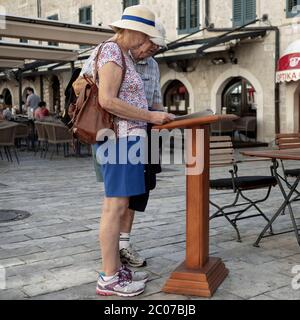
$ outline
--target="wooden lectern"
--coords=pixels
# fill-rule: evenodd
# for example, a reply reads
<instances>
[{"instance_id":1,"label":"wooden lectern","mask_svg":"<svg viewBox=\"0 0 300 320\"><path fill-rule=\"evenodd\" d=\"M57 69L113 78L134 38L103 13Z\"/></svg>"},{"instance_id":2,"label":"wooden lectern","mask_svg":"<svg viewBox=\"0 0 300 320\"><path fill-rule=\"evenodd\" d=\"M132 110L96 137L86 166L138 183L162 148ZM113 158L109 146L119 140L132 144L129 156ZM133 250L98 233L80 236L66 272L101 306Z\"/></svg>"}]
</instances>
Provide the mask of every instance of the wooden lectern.
<instances>
[{"instance_id":1,"label":"wooden lectern","mask_svg":"<svg viewBox=\"0 0 300 320\"><path fill-rule=\"evenodd\" d=\"M194 152L196 149L196 135L197 129L201 129L204 134L204 164L204 169L202 173L198 175L186 175L186 185L187 189L186 196L186 260L179 266L174 271L163 287L164 292L169 293L200 296L203 297L211 297L229 273L221 259L209 256L209 173L210 151L209 147L210 137L210 124L225 119L235 119L235 117L224 115L212 115L198 118L174 121L168 124L160 126L156 126L152 129L166 129L170 130L178 128L191 129L188 139L192 139L188 145Z\"/></svg>"}]
</instances>

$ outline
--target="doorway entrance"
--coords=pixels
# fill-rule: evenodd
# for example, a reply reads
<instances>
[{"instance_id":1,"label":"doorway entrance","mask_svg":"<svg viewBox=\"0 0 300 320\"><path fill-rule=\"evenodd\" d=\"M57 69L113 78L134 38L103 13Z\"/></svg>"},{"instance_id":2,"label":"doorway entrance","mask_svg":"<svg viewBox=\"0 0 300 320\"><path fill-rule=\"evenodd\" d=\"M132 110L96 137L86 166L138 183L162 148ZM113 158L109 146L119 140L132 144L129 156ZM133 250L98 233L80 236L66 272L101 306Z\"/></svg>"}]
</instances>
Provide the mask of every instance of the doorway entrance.
<instances>
[{"instance_id":1,"label":"doorway entrance","mask_svg":"<svg viewBox=\"0 0 300 320\"><path fill-rule=\"evenodd\" d=\"M7 89L4 89L2 93L4 101L4 104L7 106L12 106L12 96L10 90L6 88Z\"/></svg>"},{"instance_id":2,"label":"doorway entrance","mask_svg":"<svg viewBox=\"0 0 300 320\"><path fill-rule=\"evenodd\" d=\"M187 89L183 83L181 81L177 80L172 80L167 87L165 91L164 98L164 106L168 107L168 112L172 113L176 115L185 115L188 113L189 103L189 93Z\"/></svg>"},{"instance_id":3,"label":"doorway entrance","mask_svg":"<svg viewBox=\"0 0 300 320\"><path fill-rule=\"evenodd\" d=\"M223 108L226 108L226 114L234 114L240 117L251 116L256 117L256 104L255 93L256 93L255 89L249 81L241 77L237 77L232 79L227 85L224 90L222 96L223 103L222 104Z\"/></svg>"}]
</instances>

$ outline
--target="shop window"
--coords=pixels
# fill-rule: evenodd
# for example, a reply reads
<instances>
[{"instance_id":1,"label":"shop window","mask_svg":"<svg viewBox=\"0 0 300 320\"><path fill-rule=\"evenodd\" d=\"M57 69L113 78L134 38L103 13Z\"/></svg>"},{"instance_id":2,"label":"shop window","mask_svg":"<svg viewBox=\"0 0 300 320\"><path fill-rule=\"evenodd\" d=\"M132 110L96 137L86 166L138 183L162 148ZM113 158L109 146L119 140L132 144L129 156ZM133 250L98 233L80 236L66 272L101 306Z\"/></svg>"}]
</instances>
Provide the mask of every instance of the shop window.
<instances>
[{"instance_id":1,"label":"shop window","mask_svg":"<svg viewBox=\"0 0 300 320\"><path fill-rule=\"evenodd\" d=\"M300 0L287 0L287 8L286 10L287 14L287 18L289 18L294 17L300 15Z\"/></svg>"}]
</instances>

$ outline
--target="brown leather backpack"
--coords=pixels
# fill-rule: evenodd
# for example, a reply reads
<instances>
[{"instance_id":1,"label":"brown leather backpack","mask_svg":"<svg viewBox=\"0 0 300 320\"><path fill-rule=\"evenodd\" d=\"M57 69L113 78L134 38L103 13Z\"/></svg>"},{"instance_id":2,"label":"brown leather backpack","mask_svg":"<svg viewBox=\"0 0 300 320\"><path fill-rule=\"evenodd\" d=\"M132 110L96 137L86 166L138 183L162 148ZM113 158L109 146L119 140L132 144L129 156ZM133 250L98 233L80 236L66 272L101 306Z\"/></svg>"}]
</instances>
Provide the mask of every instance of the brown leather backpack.
<instances>
[{"instance_id":1,"label":"brown leather backpack","mask_svg":"<svg viewBox=\"0 0 300 320\"><path fill-rule=\"evenodd\" d=\"M75 108L71 122L73 133L76 138L83 143L92 144L96 143L96 137L99 130L104 129L110 129L114 130L114 116L102 108L99 103L98 94L98 88L96 80L98 75L97 62L102 50L104 44L109 43L105 42L100 47L95 60L96 61L94 73L96 78L92 79L84 75L85 82L80 90L80 92L76 102ZM122 84L124 80L126 72L126 65L125 58L120 47L123 65Z\"/></svg>"}]
</instances>

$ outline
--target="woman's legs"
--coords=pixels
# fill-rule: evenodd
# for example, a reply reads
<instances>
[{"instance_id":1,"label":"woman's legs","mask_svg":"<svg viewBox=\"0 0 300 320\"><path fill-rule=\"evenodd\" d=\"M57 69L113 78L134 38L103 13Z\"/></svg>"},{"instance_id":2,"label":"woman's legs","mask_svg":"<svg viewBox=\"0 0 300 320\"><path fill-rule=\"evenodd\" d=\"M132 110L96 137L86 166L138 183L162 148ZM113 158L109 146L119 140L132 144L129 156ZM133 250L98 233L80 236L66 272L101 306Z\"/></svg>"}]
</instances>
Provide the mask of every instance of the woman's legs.
<instances>
[{"instance_id":1,"label":"woman's legs","mask_svg":"<svg viewBox=\"0 0 300 320\"><path fill-rule=\"evenodd\" d=\"M99 237L102 256L102 260L103 270L106 276L113 276L121 266L120 258L119 253L119 240L120 232L121 218L127 210L129 201L129 198L124 197L122 198L105 198L104 203L101 220L100 227Z\"/></svg>"}]
</instances>

